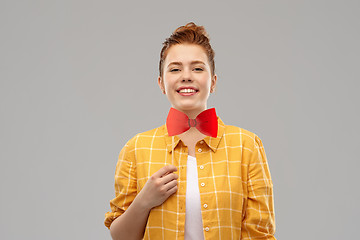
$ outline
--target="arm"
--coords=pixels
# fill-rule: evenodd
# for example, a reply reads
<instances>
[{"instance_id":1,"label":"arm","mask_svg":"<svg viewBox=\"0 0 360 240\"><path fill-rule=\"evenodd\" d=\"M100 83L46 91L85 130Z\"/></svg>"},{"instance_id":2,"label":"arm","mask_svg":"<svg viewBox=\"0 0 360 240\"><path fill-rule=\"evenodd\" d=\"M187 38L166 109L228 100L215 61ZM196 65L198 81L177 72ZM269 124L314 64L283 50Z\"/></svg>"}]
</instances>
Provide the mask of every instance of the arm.
<instances>
[{"instance_id":1,"label":"arm","mask_svg":"<svg viewBox=\"0 0 360 240\"><path fill-rule=\"evenodd\" d=\"M151 209L162 204L166 199L177 191L177 180L178 176L173 172L177 171L176 166L169 165L162 168L152 175L124 213L113 221L110 226L110 231L111 235L114 240L127 239L142 239L143 237L148 217Z\"/></svg>"},{"instance_id":2,"label":"arm","mask_svg":"<svg viewBox=\"0 0 360 240\"><path fill-rule=\"evenodd\" d=\"M122 215L118 217L111 223L110 228L110 234L114 240L119 239L142 239L146 225L149 213L150 213L150 209L144 205L142 200L136 197L130 206Z\"/></svg>"},{"instance_id":3,"label":"arm","mask_svg":"<svg viewBox=\"0 0 360 240\"><path fill-rule=\"evenodd\" d=\"M252 152L248 166L248 196L246 209L242 224L241 239L262 239L275 240L274 234L275 232L275 221L273 201L273 186L267 161L263 145L260 139L255 134L255 140L253 152Z\"/></svg>"}]
</instances>

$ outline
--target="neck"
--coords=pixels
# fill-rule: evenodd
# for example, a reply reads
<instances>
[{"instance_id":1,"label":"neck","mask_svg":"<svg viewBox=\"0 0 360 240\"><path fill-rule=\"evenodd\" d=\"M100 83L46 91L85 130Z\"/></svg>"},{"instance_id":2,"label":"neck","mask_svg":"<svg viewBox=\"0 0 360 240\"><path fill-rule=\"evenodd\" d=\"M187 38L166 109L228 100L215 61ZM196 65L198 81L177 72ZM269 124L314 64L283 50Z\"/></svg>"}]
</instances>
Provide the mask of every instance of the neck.
<instances>
[{"instance_id":1,"label":"neck","mask_svg":"<svg viewBox=\"0 0 360 240\"><path fill-rule=\"evenodd\" d=\"M194 127L192 127L187 131L178 135L181 140L184 141L194 140L195 139L197 141L206 137L206 135L202 134L199 130Z\"/></svg>"},{"instance_id":2,"label":"neck","mask_svg":"<svg viewBox=\"0 0 360 240\"><path fill-rule=\"evenodd\" d=\"M186 111L188 110L184 110L176 109L180 111L181 111L187 115L190 119L194 119L203 111L207 109L206 107L202 109L192 110Z\"/></svg>"}]
</instances>

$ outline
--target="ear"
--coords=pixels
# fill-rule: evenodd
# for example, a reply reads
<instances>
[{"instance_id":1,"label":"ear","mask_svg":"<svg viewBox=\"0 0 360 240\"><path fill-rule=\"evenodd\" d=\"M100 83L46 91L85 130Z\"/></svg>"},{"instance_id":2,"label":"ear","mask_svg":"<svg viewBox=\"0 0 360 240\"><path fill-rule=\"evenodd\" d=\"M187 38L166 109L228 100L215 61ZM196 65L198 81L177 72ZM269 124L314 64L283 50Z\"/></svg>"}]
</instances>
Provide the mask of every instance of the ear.
<instances>
[{"instance_id":1,"label":"ear","mask_svg":"<svg viewBox=\"0 0 360 240\"><path fill-rule=\"evenodd\" d=\"M211 82L210 93L213 93L215 91L217 80L217 76L215 73L214 76L212 78Z\"/></svg>"},{"instance_id":2,"label":"ear","mask_svg":"<svg viewBox=\"0 0 360 240\"><path fill-rule=\"evenodd\" d=\"M163 94L166 94L165 89L164 83L162 78L160 75L158 78L158 84Z\"/></svg>"}]
</instances>

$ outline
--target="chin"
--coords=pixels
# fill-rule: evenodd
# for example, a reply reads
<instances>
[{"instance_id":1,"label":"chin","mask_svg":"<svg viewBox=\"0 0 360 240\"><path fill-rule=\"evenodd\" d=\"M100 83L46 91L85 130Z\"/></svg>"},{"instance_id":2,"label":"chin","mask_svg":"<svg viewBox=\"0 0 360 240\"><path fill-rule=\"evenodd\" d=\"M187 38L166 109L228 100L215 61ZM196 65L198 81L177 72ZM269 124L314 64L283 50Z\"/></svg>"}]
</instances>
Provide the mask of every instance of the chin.
<instances>
[{"instance_id":1,"label":"chin","mask_svg":"<svg viewBox=\"0 0 360 240\"><path fill-rule=\"evenodd\" d=\"M176 106L177 109L181 111L196 111L200 109L201 109L201 110L206 108L198 106L190 105L182 105L180 106Z\"/></svg>"}]
</instances>

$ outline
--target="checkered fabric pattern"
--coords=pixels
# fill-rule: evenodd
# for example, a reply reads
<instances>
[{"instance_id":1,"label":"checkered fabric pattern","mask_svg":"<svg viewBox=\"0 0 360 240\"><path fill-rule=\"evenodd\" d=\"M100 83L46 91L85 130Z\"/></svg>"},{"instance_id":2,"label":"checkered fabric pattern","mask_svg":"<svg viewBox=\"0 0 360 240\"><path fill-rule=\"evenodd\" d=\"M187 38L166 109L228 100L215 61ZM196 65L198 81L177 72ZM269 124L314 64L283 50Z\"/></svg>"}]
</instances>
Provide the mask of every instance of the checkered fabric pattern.
<instances>
[{"instance_id":1,"label":"checkered fabric pattern","mask_svg":"<svg viewBox=\"0 0 360 240\"><path fill-rule=\"evenodd\" d=\"M219 127L217 138L207 136L196 144L196 156L198 168L198 179L202 210L203 228L205 239L274 239L275 225L275 220L273 204L273 186L263 145L258 136L244 129L224 124L218 117ZM125 212L138 193L144 186L149 177L165 165L172 164L178 167L178 192L170 197L161 205L152 209L149 215L147 225L145 230L144 239L184 239L184 235L186 196L186 166L188 154L187 148L177 136L172 137L168 136L166 126L164 125L158 128L139 134L129 140L120 152L115 174L115 198L110 201L111 211L105 214L105 225L109 228L113 220Z\"/></svg>"}]
</instances>

